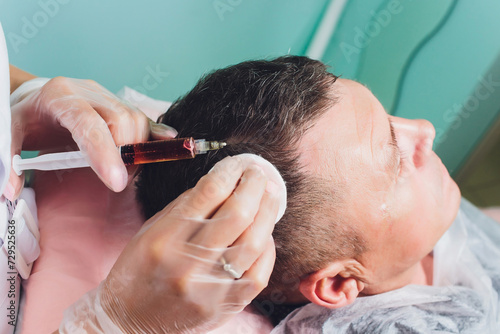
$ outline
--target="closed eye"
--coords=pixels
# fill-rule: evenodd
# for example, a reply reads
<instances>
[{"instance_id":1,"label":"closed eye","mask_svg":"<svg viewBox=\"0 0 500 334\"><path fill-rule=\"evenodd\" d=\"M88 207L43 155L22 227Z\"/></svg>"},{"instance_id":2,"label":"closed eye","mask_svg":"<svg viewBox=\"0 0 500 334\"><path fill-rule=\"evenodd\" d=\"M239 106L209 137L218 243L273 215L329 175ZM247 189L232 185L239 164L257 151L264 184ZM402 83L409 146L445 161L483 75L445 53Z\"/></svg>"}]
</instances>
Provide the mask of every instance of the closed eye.
<instances>
[{"instance_id":1,"label":"closed eye","mask_svg":"<svg viewBox=\"0 0 500 334\"><path fill-rule=\"evenodd\" d=\"M397 175L400 175L402 171L406 169L408 160L408 156L406 152L401 150L397 144L391 143L389 144L393 147L397 153L397 157L398 161L397 166L398 166Z\"/></svg>"},{"instance_id":2,"label":"closed eye","mask_svg":"<svg viewBox=\"0 0 500 334\"><path fill-rule=\"evenodd\" d=\"M399 146L397 140L394 129L393 124L390 117L388 117L389 121L391 137L391 142L390 140L389 145L392 147L395 154L397 158L397 171L396 175L400 175L401 171L406 167L406 164L408 156L407 156L406 152L402 151Z\"/></svg>"}]
</instances>

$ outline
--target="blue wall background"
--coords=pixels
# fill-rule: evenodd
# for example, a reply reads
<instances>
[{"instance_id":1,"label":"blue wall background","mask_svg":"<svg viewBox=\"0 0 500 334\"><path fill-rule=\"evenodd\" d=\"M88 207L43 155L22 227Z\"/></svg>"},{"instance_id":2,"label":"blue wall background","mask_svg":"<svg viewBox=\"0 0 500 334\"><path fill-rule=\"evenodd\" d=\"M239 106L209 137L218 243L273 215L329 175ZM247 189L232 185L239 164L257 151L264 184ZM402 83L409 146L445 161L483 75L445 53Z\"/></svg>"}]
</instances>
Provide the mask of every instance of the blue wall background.
<instances>
[{"instance_id":1,"label":"blue wall background","mask_svg":"<svg viewBox=\"0 0 500 334\"><path fill-rule=\"evenodd\" d=\"M201 1L197 0L153 0L147 1L113 0L48 0L34 1L2 0L0 16L6 35L11 63L38 75L51 77L58 75L94 79L114 92L124 86L141 87L152 97L171 100L188 91L202 74L213 69L253 58L274 57L288 53L301 54L325 6L326 0L314 1L288 0L284 1L240 0ZM153 89L144 88L143 80L151 72L161 72L159 85ZM26 21L32 23L38 32L20 42L12 35L27 36ZM43 14L49 12L46 5L52 5L54 14L48 16L47 22L36 27L35 23L43 23Z\"/></svg>"}]
</instances>

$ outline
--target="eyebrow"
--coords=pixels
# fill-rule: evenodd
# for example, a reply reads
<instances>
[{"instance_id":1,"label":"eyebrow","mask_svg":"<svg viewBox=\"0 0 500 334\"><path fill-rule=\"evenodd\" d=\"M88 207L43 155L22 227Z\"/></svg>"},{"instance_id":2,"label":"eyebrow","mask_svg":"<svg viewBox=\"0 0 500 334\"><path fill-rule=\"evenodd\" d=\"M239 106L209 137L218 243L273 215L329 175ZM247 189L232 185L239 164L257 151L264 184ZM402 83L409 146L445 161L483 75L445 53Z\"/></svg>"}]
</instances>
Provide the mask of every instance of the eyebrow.
<instances>
[{"instance_id":1,"label":"eyebrow","mask_svg":"<svg viewBox=\"0 0 500 334\"><path fill-rule=\"evenodd\" d=\"M399 162L399 151L394 129L393 124L389 116L388 118L389 125L390 131L390 140L389 145L391 148L391 153L390 158L388 164L388 169L393 171L397 170L396 167L398 166Z\"/></svg>"}]
</instances>

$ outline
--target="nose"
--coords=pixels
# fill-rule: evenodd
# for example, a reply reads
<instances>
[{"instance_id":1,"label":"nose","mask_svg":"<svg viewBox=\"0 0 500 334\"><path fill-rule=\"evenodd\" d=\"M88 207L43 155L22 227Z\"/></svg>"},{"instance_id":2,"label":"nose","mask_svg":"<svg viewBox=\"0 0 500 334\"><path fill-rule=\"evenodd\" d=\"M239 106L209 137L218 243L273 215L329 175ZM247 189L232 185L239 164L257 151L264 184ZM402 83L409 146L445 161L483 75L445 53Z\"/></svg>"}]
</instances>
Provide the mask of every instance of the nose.
<instances>
[{"instance_id":1,"label":"nose","mask_svg":"<svg viewBox=\"0 0 500 334\"><path fill-rule=\"evenodd\" d=\"M396 117L391 118L393 124L397 140L401 150L407 153L408 156L412 158L415 167L419 167L425 164L432 151L433 142L436 134L435 129L431 122L421 119L412 120Z\"/></svg>"}]
</instances>

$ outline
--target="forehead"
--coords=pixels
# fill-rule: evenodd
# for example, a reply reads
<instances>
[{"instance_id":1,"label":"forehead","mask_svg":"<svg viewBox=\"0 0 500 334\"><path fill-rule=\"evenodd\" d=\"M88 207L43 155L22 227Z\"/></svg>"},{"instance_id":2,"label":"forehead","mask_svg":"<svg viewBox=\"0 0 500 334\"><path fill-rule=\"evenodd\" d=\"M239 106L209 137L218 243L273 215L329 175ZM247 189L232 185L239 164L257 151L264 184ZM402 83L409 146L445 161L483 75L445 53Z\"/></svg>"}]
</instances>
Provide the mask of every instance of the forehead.
<instances>
[{"instance_id":1,"label":"forehead","mask_svg":"<svg viewBox=\"0 0 500 334\"><path fill-rule=\"evenodd\" d=\"M337 102L327 110L325 114L317 120L300 141L299 147L301 163L309 171L324 178L347 182L360 181L363 176L374 176L372 172L383 171L387 158L387 147L390 134L387 114L380 103L367 88L356 82L345 79L338 79L336 83L332 86L331 91Z\"/></svg>"}]
</instances>

